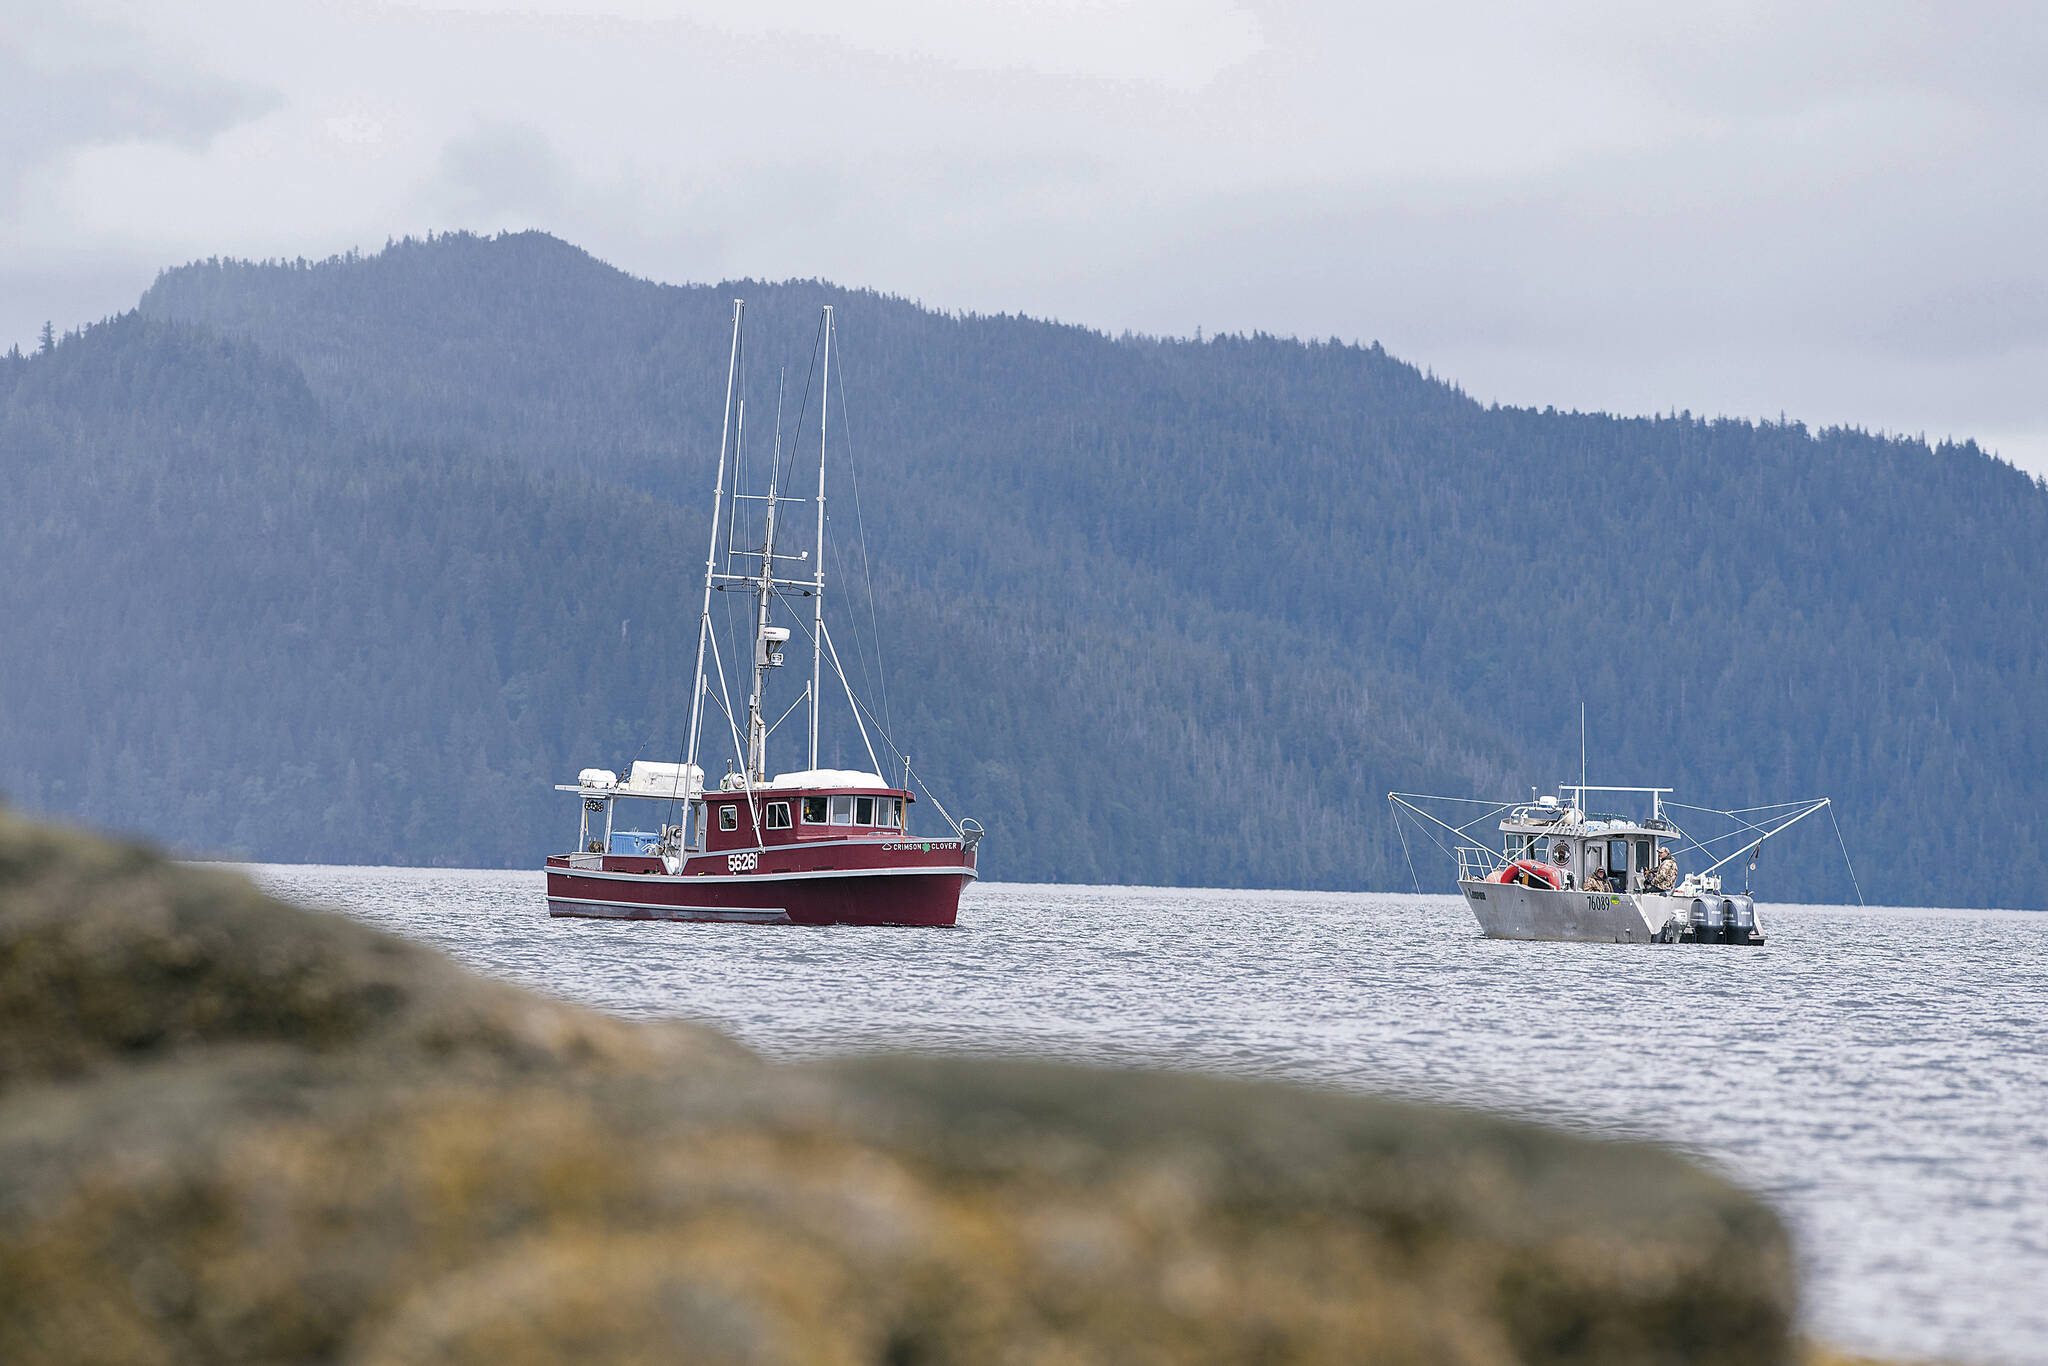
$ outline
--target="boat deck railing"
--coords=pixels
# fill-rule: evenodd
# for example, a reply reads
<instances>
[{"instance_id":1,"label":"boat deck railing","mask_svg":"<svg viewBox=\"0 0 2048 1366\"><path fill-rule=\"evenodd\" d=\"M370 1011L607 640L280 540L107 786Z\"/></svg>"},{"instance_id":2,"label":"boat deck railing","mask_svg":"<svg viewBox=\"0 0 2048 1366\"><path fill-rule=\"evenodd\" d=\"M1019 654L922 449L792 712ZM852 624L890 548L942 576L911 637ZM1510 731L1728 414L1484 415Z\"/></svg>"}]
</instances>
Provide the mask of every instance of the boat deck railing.
<instances>
[{"instance_id":1,"label":"boat deck railing","mask_svg":"<svg viewBox=\"0 0 2048 1366\"><path fill-rule=\"evenodd\" d=\"M1459 867L1459 881L1484 879L1504 864L1504 857L1498 852L1481 846L1459 845L1455 851Z\"/></svg>"}]
</instances>

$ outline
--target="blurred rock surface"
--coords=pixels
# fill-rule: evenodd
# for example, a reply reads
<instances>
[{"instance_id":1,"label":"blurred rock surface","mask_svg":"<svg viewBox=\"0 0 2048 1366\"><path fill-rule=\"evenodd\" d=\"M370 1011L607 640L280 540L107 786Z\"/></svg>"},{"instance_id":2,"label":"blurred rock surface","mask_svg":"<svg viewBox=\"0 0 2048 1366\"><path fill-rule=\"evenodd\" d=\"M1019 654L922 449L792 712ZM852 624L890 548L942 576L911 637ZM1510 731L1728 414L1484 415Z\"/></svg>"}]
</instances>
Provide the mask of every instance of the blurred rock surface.
<instances>
[{"instance_id":1,"label":"blurred rock surface","mask_svg":"<svg viewBox=\"0 0 2048 1366\"><path fill-rule=\"evenodd\" d=\"M768 1064L707 1028L627 1023L477 977L424 947L264 897L239 878L0 814L0 1363L235 1363L972 1363L1773 1363L1794 1361L1795 1266L1781 1222L1755 1198L1661 1148L1591 1140L1478 1113L1229 1079L971 1059L875 1058L805 1066Z\"/></svg>"}]
</instances>

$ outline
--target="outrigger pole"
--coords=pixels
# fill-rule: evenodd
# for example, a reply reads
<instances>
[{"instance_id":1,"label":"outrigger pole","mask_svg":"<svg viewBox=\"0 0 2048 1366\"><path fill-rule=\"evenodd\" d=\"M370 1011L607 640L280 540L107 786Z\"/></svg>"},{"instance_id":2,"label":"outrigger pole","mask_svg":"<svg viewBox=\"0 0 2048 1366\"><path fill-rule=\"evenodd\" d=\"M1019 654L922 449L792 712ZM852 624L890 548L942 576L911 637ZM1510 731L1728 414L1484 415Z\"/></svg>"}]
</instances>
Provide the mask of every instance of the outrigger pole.
<instances>
[{"instance_id":1,"label":"outrigger pole","mask_svg":"<svg viewBox=\"0 0 2048 1366\"><path fill-rule=\"evenodd\" d=\"M1471 828L1485 822L1517 805L1516 801L1502 802L1489 802L1484 799L1459 798L1426 794L1391 792L1386 795L1395 810L1398 831L1398 811L1403 809L1442 828L1457 839L1473 839ZM1415 804L1417 800L1426 801L1444 801L1486 806L1488 809L1461 826L1454 826ZM1443 852L1451 853L1435 835L1425 827L1418 826Z\"/></svg>"},{"instance_id":2,"label":"outrigger pole","mask_svg":"<svg viewBox=\"0 0 2048 1366\"><path fill-rule=\"evenodd\" d=\"M753 654L752 686L749 698L748 747L744 765L749 775L748 789L767 780L766 750L767 728L763 710L768 669L781 662L768 631L776 584L774 573L776 531L780 469L781 387L778 383L777 431L769 478L761 572L758 585Z\"/></svg>"},{"instance_id":3,"label":"outrigger pole","mask_svg":"<svg viewBox=\"0 0 2048 1366\"><path fill-rule=\"evenodd\" d=\"M1822 798L1816 800L1792 817L1761 831L1753 844L1744 844L1700 871L1702 876L1709 874L1730 861L1761 847L1764 840L1780 833L1804 818L1831 806L1830 798ZM1732 813L1718 813L1732 818Z\"/></svg>"},{"instance_id":4,"label":"outrigger pole","mask_svg":"<svg viewBox=\"0 0 2048 1366\"><path fill-rule=\"evenodd\" d=\"M732 316L733 324L728 383L718 456L710 539L707 555L699 638L697 645L686 763L693 766L698 763L706 645L712 631L711 606L723 497L723 480L730 437L737 381L744 301L734 299Z\"/></svg>"},{"instance_id":5,"label":"outrigger pole","mask_svg":"<svg viewBox=\"0 0 2048 1366\"><path fill-rule=\"evenodd\" d=\"M818 765L819 728L822 696L823 589L825 569L826 492L825 480L829 407L832 307L826 304L823 310L823 381L821 385L820 456L818 469L816 551L813 586L814 598L813 671L809 725L808 769L816 770Z\"/></svg>"}]
</instances>

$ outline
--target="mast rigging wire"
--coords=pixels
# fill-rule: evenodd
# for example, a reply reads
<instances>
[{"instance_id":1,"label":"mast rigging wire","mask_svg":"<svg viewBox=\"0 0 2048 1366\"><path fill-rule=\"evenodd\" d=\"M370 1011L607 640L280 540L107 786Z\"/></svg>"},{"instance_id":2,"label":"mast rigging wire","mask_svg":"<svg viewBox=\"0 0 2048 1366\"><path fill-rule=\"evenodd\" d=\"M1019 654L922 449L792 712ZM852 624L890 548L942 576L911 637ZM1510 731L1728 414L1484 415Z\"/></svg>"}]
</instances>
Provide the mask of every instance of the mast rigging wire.
<instances>
[{"instance_id":1,"label":"mast rigging wire","mask_svg":"<svg viewBox=\"0 0 2048 1366\"><path fill-rule=\"evenodd\" d=\"M869 672L866 654L856 617L852 622L853 628L852 635L857 661L863 680L863 686L869 688L874 687L874 681ZM844 562L836 539L832 544L833 561L835 572L842 572ZM880 646L877 638L877 659L876 672L880 671Z\"/></svg>"},{"instance_id":2,"label":"mast rigging wire","mask_svg":"<svg viewBox=\"0 0 2048 1366\"><path fill-rule=\"evenodd\" d=\"M790 440L790 468L793 472L797 451L800 447L808 401L816 375L820 347L823 340L824 320L821 315L818 335L815 339L805 386L796 423L796 429ZM773 474L777 483L782 472L779 460L780 444L780 412L778 411L778 429L777 434L778 460Z\"/></svg>"},{"instance_id":3,"label":"mast rigging wire","mask_svg":"<svg viewBox=\"0 0 2048 1366\"><path fill-rule=\"evenodd\" d=\"M845 360L842 352L840 368L836 376L841 399L841 417L850 483L855 503L857 533L870 612L871 630L876 648L876 669L878 693L885 722L891 717L886 683L885 658L882 652L870 561L864 526L850 418L850 410L844 388Z\"/></svg>"},{"instance_id":4,"label":"mast rigging wire","mask_svg":"<svg viewBox=\"0 0 2048 1366\"><path fill-rule=\"evenodd\" d=\"M1408 868L1411 874L1411 881L1417 896L1421 895L1418 876L1414 867L1405 837L1405 832L1400 816L1400 809L1396 807L1394 813L1397 832Z\"/></svg>"},{"instance_id":5,"label":"mast rigging wire","mask_svg":"<svg viewBox=\"0 0 2048 1366\"><path fill-rule=\"evenodd\" d=\"M1854 872L1853 868L1832 802L1829 803L1830 818L1838 838L1838 843L1844 858L1845 865L1851 878L1852 884L1858 898L1859 908L1866 905Z\"/></svg>"},{"instance_id":6,"label":"mast rigging wire","mask_svg":"<svg viewBox=\"0 0 2048 1366\"><path fill-rule=\"evenodd\" d=\"M905 761L906 771L910 771L909 756L894 740L884 723L853 689L833 646L828 631L824 638L824 645L833 662L835 671L852 706L871 724L893 758ZM941 802L921 778L916 778L916 784L958 834L964 836L964 831L950 816ZM803 631L807 640L814 639L807 624L798 616L792 616L798 629ZM879 762L863 726L862 733L864 742L870 750L871 761ZM860 724L858 715L855 723Z\"/></svg>"}]
</instances>

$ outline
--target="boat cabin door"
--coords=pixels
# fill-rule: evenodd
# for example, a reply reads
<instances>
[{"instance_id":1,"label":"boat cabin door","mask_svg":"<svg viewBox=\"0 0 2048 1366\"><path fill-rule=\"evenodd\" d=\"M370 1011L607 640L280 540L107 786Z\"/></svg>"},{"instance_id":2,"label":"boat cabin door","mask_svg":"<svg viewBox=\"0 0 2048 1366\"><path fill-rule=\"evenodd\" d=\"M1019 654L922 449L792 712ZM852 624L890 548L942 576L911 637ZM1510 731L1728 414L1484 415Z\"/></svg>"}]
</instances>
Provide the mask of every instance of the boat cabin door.
<instances>
[{"instance_id":1,"label":"boat cabin door","mask_svg":"<svg viewBox=\"0 0 2048 1366\"><path fill-rule=\"evenodd\" d=\"M609 850L611 841L613 800L607 797L587 796L583 800L582 818L579 839L579 852L600 853Z\"/></svg>"},{"instance_id":2,"label":"boat cabin door","mask_svg":"<svg viewBox=\"0 0 2048 1366\"><path fill-rule=\"evenodd\" d=\"M1641 891L1643 877L1652 866L1649 855L1650 840L1618 837L1601 840L1595 839L1586 841L1586 868L1582 885L1598 871L1606 873L1612 891ZM1631 856L1632 842L1636 853Z\"/></svg>"}]
</instances>

